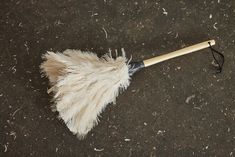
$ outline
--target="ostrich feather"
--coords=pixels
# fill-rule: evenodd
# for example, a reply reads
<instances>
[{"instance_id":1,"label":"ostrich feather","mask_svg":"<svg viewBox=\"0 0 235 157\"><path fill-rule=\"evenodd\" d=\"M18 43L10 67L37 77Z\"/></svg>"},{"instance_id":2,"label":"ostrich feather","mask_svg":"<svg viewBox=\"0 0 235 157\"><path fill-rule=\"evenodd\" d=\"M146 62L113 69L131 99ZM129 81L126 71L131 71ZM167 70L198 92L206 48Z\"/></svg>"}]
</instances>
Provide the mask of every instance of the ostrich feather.
<instances>
[{"instance_id":1,"label":"ostrich feather","mask_svg":"<svg viewBox=\"0 0 235 157\"><path fill-rule=\"evenodd\" d=\"M130 84L129 67L128 62L125 56L125 53L115 59L108 55L107 54L100 58L96 54L89 52L83 52L79 50L67 50L62 53L47 52L43 57L44 61L41 65L41 70L49 79L51 86L52 87L48 90L54 94L53 102L54 101L53 108L59 113L59 117L63 120L69 129L81 139L85 137L88 132L98 123L98 117L104 108L110 103L115 103L116 98L121 90L125 90Z\"/></svg>"}]
</instances>

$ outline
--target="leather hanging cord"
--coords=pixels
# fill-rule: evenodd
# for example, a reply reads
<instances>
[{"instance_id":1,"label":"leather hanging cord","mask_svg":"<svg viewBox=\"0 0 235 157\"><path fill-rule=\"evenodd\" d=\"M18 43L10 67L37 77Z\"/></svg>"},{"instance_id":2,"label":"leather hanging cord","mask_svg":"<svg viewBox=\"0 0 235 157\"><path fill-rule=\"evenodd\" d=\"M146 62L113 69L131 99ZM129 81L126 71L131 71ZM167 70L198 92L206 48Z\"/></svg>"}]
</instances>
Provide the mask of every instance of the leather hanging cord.
<instances>
[{"instance_id":1,"label":"leather hanging cord","mask_svg":"<svg viewBox=\"0 0 235 157\"><path fill-rule=\"evenodd\" d=\"M217 68L216 66L217 70L216 73L221 73L222 71L225 59L224 60L224 55L220 52L216 50L212 47L210 42L207 43L211 46L208 48L210 48L213 58L215 62L218 66ZM221 58L217 59L215 54L216 54Z\"/></svg>"}]
</instances>

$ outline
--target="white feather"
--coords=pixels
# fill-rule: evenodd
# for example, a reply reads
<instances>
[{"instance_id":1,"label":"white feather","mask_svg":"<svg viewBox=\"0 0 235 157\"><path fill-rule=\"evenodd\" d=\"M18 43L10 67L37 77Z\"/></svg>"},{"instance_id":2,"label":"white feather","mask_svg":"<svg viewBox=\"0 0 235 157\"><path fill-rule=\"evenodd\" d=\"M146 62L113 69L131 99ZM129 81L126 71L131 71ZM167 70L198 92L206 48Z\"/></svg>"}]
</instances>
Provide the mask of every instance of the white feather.
<instances>
[{"instance_id":1,"label":"white feather","mask_svg":"<svg viewBox=\"0 0 235 157\"><path fill-rule=\"evenodd\" d=\"M78 50L67 50L62 53L58 53L48 52L42 57L46 60L41 65L42 72L49 78L52 87L50 89L54 94L55 109L59 112L59 116L63 119L69 129L80 138L82 138L97 124L99 115L108 103L115 103L115 102L120 90L124 90L130 85L130 78L128 70L128 63L124 53L115 59L108 55L98 58L96 54L89 52L82 52Z\"/></svg>"}]
</instances>

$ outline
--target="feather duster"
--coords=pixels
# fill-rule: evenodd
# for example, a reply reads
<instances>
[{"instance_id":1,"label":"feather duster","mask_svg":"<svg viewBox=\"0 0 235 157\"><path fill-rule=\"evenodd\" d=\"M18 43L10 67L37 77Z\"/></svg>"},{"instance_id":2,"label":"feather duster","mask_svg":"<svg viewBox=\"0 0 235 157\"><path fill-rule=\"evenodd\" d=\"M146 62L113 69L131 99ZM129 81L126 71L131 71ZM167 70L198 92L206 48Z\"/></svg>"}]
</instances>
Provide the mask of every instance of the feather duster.
<instances>
[{"instance_id":1,"label":"feather duster","mask_svg":"<svg viewBox=\"0 0 235 157\"><path fill-rule=\"evenodd\" d=\"M169 59L184 55L215 45L215 40L210 40L166 54L148 59L143 61L129 63L129 60L125 56L125 51L121 56L114 58L110 55L105 54L102 58L98 58L96 54L89 52L82 52L78 50L67 50L62 53L47 52L43 57L44 61L41 65L41 70L49 79L51 87L48 91L54 93L54 102L53 109L59 113L59 117L65 122L70 131L77 135L77 137L81 139L85 137L90 130L98 123L98 117L107 104L111 103L115 103L117 97L120 91L127 89L130 83L130 76L141 69Z\"/></svg>"}]
</instances>

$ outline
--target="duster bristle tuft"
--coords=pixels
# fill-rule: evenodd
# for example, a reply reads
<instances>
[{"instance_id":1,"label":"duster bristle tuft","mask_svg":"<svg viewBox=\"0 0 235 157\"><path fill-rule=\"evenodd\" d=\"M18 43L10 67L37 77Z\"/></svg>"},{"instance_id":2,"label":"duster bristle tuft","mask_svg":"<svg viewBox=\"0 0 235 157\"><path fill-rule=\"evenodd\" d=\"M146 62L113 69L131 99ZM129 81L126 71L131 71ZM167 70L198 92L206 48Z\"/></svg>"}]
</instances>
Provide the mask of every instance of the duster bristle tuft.
<instances>
[{"instance_id":1,"label":"duster bristle tuft","mask_svg":"<svg viewBox=\"0 0 235 157\"><path fill-rule=\"evenodd\" d=\"M43 57L45 61L42 63L41 68L42 72L48 77L52 86L49 92L53 92L54 96L54 109L59 112L59 117L61 117L71 131L80 139L84 138L89 131L98 123L98 117L107 104L115 102L120 90L124 90L130 85L130 78L128 70L128 63L125 54L115 59L108 55L103 56L102 58L98 58L96 54L89 52L82 52L78 50L67 50L62 53L47 52Z\"/></svg>"}]
</instances>

